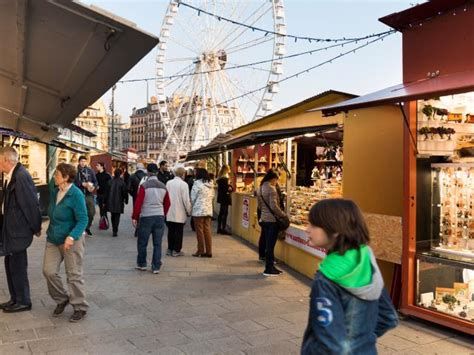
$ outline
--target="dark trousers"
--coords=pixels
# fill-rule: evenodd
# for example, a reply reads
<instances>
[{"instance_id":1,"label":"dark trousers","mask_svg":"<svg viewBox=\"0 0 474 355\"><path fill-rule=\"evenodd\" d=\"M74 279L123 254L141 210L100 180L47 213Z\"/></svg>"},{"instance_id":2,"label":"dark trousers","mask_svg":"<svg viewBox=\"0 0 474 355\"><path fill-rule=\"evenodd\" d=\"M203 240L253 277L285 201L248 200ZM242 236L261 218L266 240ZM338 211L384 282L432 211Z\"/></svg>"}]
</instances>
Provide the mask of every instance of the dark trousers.
<instances>
[{"instance_id":1,"label":"dark trousers","mask_svg":"<svg viewBox=\"0 0 474 355\"><path fill-rule=\"evenodd\" d=\"M225 230L227 225L227 221L229 206L228 204L220 204L220 208L218 216L218 231Z\"/></svg>"},{"instance_id":2,"label":"dark trousers","mask_svg":"<svg viewBox=\"0 0 474 355\"><path fill-rule=\"evenodd\" d=\"M148 217L141 217L139 223L138 232L137 249L138 253L137 258L137 266L143 267L147 267L147 247L151 233L153 242L152 270L159 270L162 264L161 257L162 239L164 231L165 221L165 216L150 216Z\"/></svg>"},{"instance_id":3,"label":"dark trousers","mask_svg":"<svg viewBox=\"0 0 474 355\"><path fill-rule=\"evenodd\" d=\"M112 227L113 234L117 234L118 232L118 228L119 226L121 213L111 213L111 217Z\"/></svg>"},{"instance_id":4,"label":"dark trousers","mask_svg":"<svg viewBox=\"0 0 474 355\"><path fill-rule=\"evenodd\" d=\"M276 222L261 222L261 224L265 240L265 271L270 272L274 267L274 249L277 241L278 235L278 226Z\"/></svg>"},{"instance_id":5,"label":"dark trousers","mask_svg":"<svg viewBox=\"0 0 474 355\"><path fill-rule=\"evenodd\" d=\"M106 216L107 218L107 210L105 204L105 195L97 195L97 203L99 207L100 211L100 216Z\"/></svg>"},{"instance_id":6,"label":"dark trousers","mask_svg":"<svg viewBox=\"0 0 474 355\"><path fill-rule=\"evenodd\" d=\"M27 252L25 249L24 251L5 256L5 268L8 286L11 300L18 304L27 305L31 305L30 290L27 271L28 265Z\"/></svg>"},{"instance_id":7,"label":"dark trousers","mask_svg":"<svg viewBox=\"0 0 474 355\"><path fill-rule=\"evenodd\" d=\"M167 221L168 231L168 249L172 251L179 252L181 251L183 242L183 231L184 223L168 222Z\"/></svg>"},{"instance_id":8,"label":"dark trousers","mask_svg":"<svg viewBox=\"0 0 474 355\"><path fill-rule=\"evenodd\" d=\"M266 245L266 241L264 233L263 227L261 227L261 231L258 246L259 258L265 258Z\"/></svg>"},{"instance_id":9,"label":"dark trousers","mask_svg":"<svg viewBox=\"0 0 474 355\"><path fill-rule=\"evenodd\" d=\"M92 224L95 213L94 196L91 194L87 194L89 195L85 195L85 199L86 203L88 218L88 224L86 229L90 229L90 228Z\"/></svg>"}]
</instances>

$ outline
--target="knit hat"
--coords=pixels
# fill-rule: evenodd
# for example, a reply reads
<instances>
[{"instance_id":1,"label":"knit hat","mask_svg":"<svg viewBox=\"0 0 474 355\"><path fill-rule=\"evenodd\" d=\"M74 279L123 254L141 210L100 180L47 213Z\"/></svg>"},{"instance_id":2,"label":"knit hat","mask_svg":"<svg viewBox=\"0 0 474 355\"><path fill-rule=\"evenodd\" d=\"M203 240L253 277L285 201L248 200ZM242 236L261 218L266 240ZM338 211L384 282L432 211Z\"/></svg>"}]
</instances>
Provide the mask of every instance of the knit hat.
<instances>
[{"instance_id":1,"label":"knit hat","mask_svg":"<svg viewBox=\"0 0 474 355\"><path fill-rule=\"evenodd\" d=\"M147 169L148 173L153 174L157 174L159 170L158 165L154 163L151 163L147 165Z\"/></svg>"}]
</instances>

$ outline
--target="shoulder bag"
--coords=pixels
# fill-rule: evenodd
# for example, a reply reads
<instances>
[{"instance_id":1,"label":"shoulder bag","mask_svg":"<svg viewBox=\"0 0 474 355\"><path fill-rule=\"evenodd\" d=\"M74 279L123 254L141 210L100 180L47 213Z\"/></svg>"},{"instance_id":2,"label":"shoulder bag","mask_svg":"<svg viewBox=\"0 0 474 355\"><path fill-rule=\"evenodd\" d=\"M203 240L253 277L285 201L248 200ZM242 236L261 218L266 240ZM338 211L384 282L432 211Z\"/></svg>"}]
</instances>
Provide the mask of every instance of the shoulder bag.
<instances>
[{"instance_id":1,"label":"shoulder bag","mask_svg":"<svg viewBox=\"0 0 474 355\"><path fill-rule=\"evenodd\" d=\"M266 206L272 214L276 220L276 222L278 226L278 230L281 232L286 231L290 225L290 221L288 217L287 216L283 217L277 216L270 207L269 205L263 196L263 193L261 189L260 190L260 194L262 199Z\"/></svg>"}]
</instances>

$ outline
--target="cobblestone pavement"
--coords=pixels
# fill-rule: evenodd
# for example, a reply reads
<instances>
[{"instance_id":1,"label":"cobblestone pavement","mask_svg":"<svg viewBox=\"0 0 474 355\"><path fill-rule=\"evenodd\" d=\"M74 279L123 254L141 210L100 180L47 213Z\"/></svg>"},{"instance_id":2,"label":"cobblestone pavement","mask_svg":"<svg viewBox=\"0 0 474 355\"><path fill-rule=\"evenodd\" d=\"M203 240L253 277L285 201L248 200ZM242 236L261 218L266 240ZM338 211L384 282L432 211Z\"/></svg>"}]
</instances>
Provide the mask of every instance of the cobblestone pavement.
<instances>
[{"instance_id":1,"label":"cobblestone pavement","mask_svg":"<svg viewBox=\"0 0 474 355\"><path fill-rule=\"evenodd\" d=\"M0 354L143 354L297 354L307 320L309 287L310 281L283 267L286 272L282 277L268 279L261 276L262 265L258 263L256 250L240 240L225 236L214 236L214 259L201 259L190 257L195 247L195 239L190 229L186 231L184 247L187 256L174 258L164 256L162 271L159 275L134 270L136 253L136 240L133 236L129 209L123 217L118 238L112 238L110 231L102 232L93 227L94 237L87 239L85 273L90 311L87 319L77 324L68 323L67 317L73 312L69 306L62 318L52 318L51 313L55 305L49 297L41 270L45 237L37 238L29 251L29 270L33 302L33 311L16 314L0 314ZM399 328L379 340L380 354L474 354L473 342L465 336L425 323L411 321L402 323ZM3 266L0 269L0 300L8 300L8 295Z\"/></svg>"}]
</instances>

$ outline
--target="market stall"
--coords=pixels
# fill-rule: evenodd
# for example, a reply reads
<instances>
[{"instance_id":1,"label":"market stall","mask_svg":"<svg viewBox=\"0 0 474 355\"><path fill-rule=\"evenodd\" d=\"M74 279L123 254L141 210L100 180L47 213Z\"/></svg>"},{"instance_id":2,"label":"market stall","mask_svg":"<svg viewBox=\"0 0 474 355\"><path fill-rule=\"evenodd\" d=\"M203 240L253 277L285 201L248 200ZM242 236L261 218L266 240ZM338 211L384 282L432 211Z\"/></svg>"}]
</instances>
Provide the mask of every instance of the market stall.
<instances>
[{"instance_id":1,"label":"market stall","mask_svg":"<svg viewBox=\"0 0 474 355\"><path fill-rule=\"evenodd\" d=\"M474 33L461 30L469 27L474 19L472 3L433 1L380 19L385 23L404 32L404 83L344 103L321 108L326 115L346 111L349 116L358 115L365 108L388 104L397 104L404 119L403 168L403 258L401 278L401 312L412 315L474 335L474 214L472 210L474 193L474 118L474 61L463 56L431 56L418 45L429 41L443 44L445 53L456 51L472 52L474 48ZM418 25L416 31L410 29L413 21L423 22L430 19L422 28ZM455 19L449 12L458 10L457 6L464 8Z\"/></svg>"}]
</instances>

